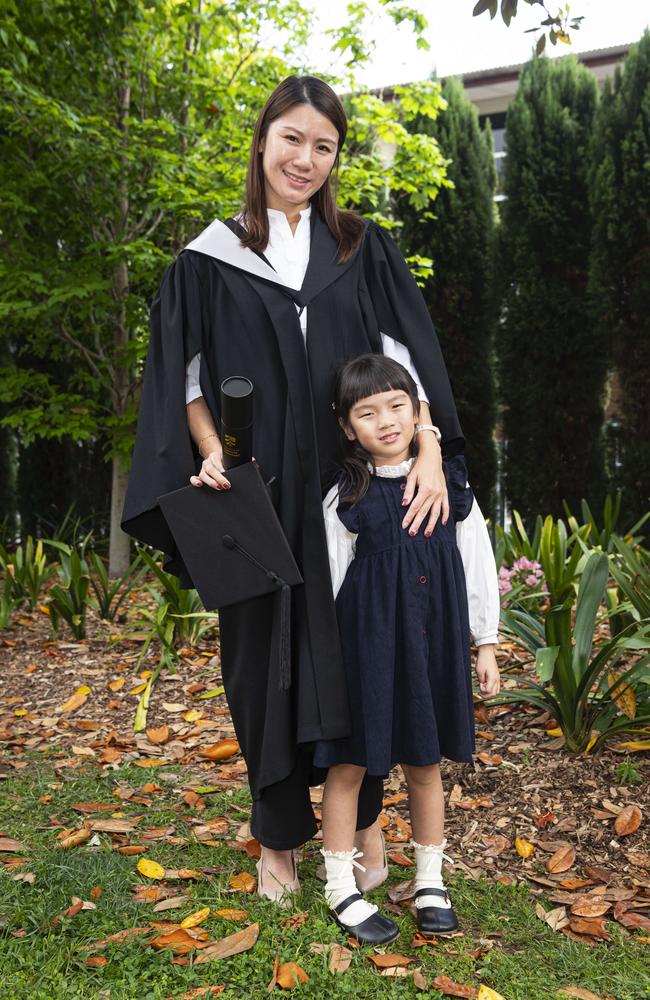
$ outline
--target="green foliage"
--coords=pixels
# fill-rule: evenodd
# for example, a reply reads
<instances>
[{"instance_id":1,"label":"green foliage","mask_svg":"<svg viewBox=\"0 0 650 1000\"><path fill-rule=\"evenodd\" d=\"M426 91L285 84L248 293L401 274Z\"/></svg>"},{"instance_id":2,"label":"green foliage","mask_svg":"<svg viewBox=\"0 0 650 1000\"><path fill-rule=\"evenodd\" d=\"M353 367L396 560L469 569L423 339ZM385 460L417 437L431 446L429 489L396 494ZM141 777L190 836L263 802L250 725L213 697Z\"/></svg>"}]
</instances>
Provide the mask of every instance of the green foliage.
<instances>
[{"instance_id":1,"label":"green foliage","mask_svg":"<svg viewBox=\"0 0 650 1000\"><path fill-rule=\"evenodd\" d=\"M437 142L447 160L447 180L435 193L435 200L425 188L418 200L397 199L396 216L403 224L400 240L404 251L434 258L434 271L424 284L423 293L438 334L453 387L461 424L466 438L466 450L473 488L486 515L492 514L496 466L493 432L496 415L495 387L492 360L496 305L493 295L494 204L495 175L491 134L481 131L476 109L466 96L459 80L451 79L445 83L439 103L445 110L440 116L414 112L408 126L418 135L428 135ZM398 161L408 154L399 152Z\"/></svg>"},{"instance_id":2,"label":"green foliage","mask_svg":"<svg viewBox=\"0 0 650 1000\"><path fill-rule=\"evenodd\" d=\"M631 757L627 756L616 769L616 778L620 784L636 784L643 783L644 779L642 772L635 761Z\"/></svg>"},{"instance_id":3,"label":"green foliage","mask_svg":"<svg viewBox=\"0 0 650 1000\"><path fill-rule=\"evenodd\" d=\"M590 545L608 553L615 551L615 543L621 532L615 533L621 512L622 494L619 490L614 498L608 493L603 504L602 527L598 523L586 500L582 499L580 507L583 525L590 525L589 539ZM625 538L634 542L639 531L650 517L649 510L632 526L624 534ZM578 523L565 500L563 504L571 530L577 530Z\"/></svg>"},{"instance_id":4,"label":"green foliage","mask_svg":"<svg viewBox=\"0 0 650 1000\"><path fill-rule=\"evenodd\" d=\"M182 588L177 577L165 571L154 556L144 549L138 548L139 556L155 577L158 586L149 584L148 588L157 602L158 609L155 615L156 628L164 630L164 634L170 636L169 641L173 644L177 643L195 645L210 627L215 616L205 611L196 590ZM163 633L157 634L159 638Z\"/></svg>"},{"instance_id":5,"label":"green foliage","mask_svg":"<svg viewBox=\"0 0 650 1000\"><path fill-rule=\"evenodd\" d=\"M75 639L84 639L86 634L86 615L89 599L90 576L87 561L78 551L63 543L50 540L46 543L53 546L60 552L60 566L58 570L59 582L52 585L49 591L48 607L53 631L57 633L60 620L63 619L69 626Z\"/></svg>"},{"instance_id":6,"label":"green foliage","mask_svg":"<svg viewBox=\"0 0 650 1000\"><path fill-rule=\"evenodd\" d=\"M26 601L30 610L33 610L38 602L41 591L55 571L55 567L48 562L41 539L36 542L30 535L26 541L10 553L0 545L0 565L3 571L5 583L5 595L8 591L16 607Z\"/></svg>"},{"instance_id":7,"label":"green foliage","mask_svg":"<svg viewBox=\"0 0 650 1000\"><path fill-rule=\"evenodd\" d=\"M571 13L571 4L553 5L553 14L544 0L523 0L527 5L541 7L544 12L545 16L538 26L527 30L536 34L542 31L536 45L535 53L539 57L545 50L547 36L554 47L559 41L571 45L571 33L580 29L584 16L577 16ZM503 22L508 28L518 12L518 0L500 0L500 9ZM489 11L491 20L495 17L499 9L499 0L477 0L473 12L474 17ZM548 29L548 34L544 33L544 29Z\"/></svg>"},{"instance_id":8,"label":"green foliage","mask_svg":"<svg viewBox=\"0 0 650 1000\"><path fill-rule=\"evenodd\" d=\"M89 558L92 569L91 586L94 596L90 602L94 606L103 620L114 620L127 597L138 584L146 573L146 567L142 566L142 558L139 554L131 564L127 573L116 579L109 579L108 571L104 561L98 553L91 552Z\"/></svg>"},{"instance_id":9,"label":"green foliage","mask_svg":"<svg viewBox=\"0 0 650 1000\"><path fill-rule=\"evenodd\" d=\"M5 571L3 577L2 590L0 593L0 630L10 627L13 612L19 604L14 595L11 578Z\"/></svg>"},{"instance_id":10,"label":"green foliage","mask_svg":"<svg viewBox=\"0 0 650 1000\"><path fill-rule=\"evenodd\" d=\"M528 534L518 511L514 510L512 514L512 523L507 530L496 524L495 529L496 538L495 559L497 566L505 564L510 566L515 561L522 557L539 562L543 520L542 516L538 514L535 521L535 530L531 539Z\"/></svg>"},{"instance_id":11,"label":"green foliage","mask_svg":"<svg viewBox=\"0 0 650 1000\"><path fill-rule=\"evenodd\" d=\"M550 516L545 519L540 540L540 559L549 593L549 606L540 618L518 609L502 612L502 632L534 657L538 680L523 677L518 688L506 690L490 702L494 703L525 702L549 711L563 731L566 748L573 753L579 753L623 732L640 732L650 723L650 688L642 682L647 678L650 643L650 617L635 622L593 650L593 640L608 582L609 560L605 553L596 551L585 554L582 548L590 529L587 525L568 537L562 521L555 522ZM637 709L633 720L623 713L618 702L628 687L636 689ZM635 662L617 671L623 656L631 657Z\"/></svg>"},{"instance_id":12,"label":"green foliage","mask_svg":"<svg viewBox=\"0 0 650 1000\"><path fill-rule=\"evenodd\" d=\"M588 160L597 89L593 75L571 56L559 61L533 60L523 69L517 93L506 114L508 153L505 166L500 243L500 271L503 283L502 320L497 343L505 445L505 491L510 504L527 520L540 508L560 517L563 498L574 508L585 495L593 505L605 494L601 433L608 352L602 329L594 329L587 293L591 228L588 191Z\"/></svg>"},{"instance_id":13,"label":"green foliage","mask_svg":"<svg viewBox=\"0 0 650 1000\"><path fill-rule=\"evenodd\" d=\"M614 371L610 388L621 451L609 471L614 486L623 488L623 507L629 520L640 517L650 506L650 412L648 406L648 385L650 381L650 188L648 176L650 160L650 31L646 31L637 45L632 46L621 69L617 69L613 83L606 81L596 121L591 151L591 204L594 223L590 289L593 300L593 327L597 332L597 341L607 343L613 353Z\"/></svg>"}]
</instances>

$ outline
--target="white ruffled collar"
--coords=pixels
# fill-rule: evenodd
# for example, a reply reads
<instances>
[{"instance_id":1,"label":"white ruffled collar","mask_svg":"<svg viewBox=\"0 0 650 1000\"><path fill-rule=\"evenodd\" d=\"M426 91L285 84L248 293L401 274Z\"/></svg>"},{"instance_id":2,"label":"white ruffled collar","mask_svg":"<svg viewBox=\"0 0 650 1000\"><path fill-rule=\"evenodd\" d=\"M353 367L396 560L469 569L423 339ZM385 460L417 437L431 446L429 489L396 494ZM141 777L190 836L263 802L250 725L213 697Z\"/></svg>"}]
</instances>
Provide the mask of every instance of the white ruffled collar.
<instances>
[{"instance_id":1,"label":"white ruffled collar","mask_svg":"<svg viewBox=\"0 0 650 1000\"><path fill-rule=\"evenodd\" d=\"M380 466L374 469L371 463L367 463L369 471L381 477L390 478L396 478L403 477L408 475L414 462L414 458L410 458L405 461L396 465L386 465Z\"/></svg>"}]
</instances>

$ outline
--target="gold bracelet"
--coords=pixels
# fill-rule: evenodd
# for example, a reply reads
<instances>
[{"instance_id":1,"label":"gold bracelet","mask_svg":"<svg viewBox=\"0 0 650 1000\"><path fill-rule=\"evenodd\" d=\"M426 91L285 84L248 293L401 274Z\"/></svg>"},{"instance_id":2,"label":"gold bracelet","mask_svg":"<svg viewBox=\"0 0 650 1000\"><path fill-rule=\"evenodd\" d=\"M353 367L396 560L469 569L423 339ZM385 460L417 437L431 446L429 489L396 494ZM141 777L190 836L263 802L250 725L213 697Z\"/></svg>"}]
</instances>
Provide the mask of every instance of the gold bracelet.
<instances>
[{"instance_id":1,"label":"gold bracelet","mask_svg":"<svg viewBox=\"0 0 650 1000\"><path fill-rule=\"evenodd\" d=\"M197 449L201 455L200 448L203 442L211 438L216 438L219 436L215 433L212 433L205 436L198 441L197 445Z\"/></svg>"}]
</instances>

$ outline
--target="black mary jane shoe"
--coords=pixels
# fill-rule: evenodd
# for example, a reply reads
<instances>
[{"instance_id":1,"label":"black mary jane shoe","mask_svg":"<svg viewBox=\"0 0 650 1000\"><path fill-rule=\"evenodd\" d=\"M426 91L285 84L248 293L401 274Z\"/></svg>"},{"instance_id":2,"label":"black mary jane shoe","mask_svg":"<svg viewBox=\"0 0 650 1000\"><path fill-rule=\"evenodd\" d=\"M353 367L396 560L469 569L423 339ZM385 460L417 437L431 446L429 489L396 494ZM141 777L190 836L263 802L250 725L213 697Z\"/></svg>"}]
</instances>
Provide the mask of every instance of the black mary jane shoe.
<instances>
[{"instance_id":1,"label":"black mary jane shoe","mask_svg":"<svg viewBox=\"0 0 650 1000\"><path fill-rule=\"evenodd\" d=\"M338 916L354 902L364 898L360 893L354 893L335 907L331 908L330 913L337 924L347 935L351 936L363 944L379 945L391 942L399 936L399 929L393 921L377 912L356 925L351 926L343 923Z\"/></svg>"},{"instance_id":2,"label":"black mary jane shoe","mask_svg":"<svg viewBox=\"0 0 650 1000\"><path fill-rule=\"evenodd\" d=\"M432 906L419 908L415 907L417 928L423 936L442 934L456 930L459 926L457 917L452 907L446 908ZM449 897L446 890L437 888L424 888L416 892L414 898L429 895L436 895L450 903Z\"/></svg>"}]
</instances>

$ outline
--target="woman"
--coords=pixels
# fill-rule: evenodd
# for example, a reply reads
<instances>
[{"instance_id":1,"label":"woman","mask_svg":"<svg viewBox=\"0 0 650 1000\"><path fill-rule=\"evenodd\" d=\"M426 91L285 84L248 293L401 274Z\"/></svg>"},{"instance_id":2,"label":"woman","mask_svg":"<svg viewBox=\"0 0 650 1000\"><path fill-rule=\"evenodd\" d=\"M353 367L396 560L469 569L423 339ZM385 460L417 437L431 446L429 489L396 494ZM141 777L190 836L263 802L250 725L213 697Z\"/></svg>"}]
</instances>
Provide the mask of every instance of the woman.
<instances>
[{"instance_id":1,"label":"woman","mask_svg":"<svg viewBox=\"0 0 650 1000\"><path fill-rule=\"evenodd\" d=\"M422 297L401 254L389 236L375 224L337 208L332 187L347 126L342 104L328 85L314 77L288 77L271 94L258 119L252 141L243 214L236 220L213 223L182 252L166 273L151 315L151 336L133 464L123 518L123 530L169 554L166 568L190 583L155 498L190 481L196 486L228 490L219 437L219 385L229 375L246 375L255 385L254 452L305 582L292 593L292 683L289 689L277 682L272 595L222 609L220 619L223 680L236 731L247 766L253 801L251 831L263 846L257 891L279 901L298 887L293 850L317 831L309 796L309 784L323 779L312 772L312 741L347 736L350 726L321 503L332 482L337 454L336 422L332 407L335 368L345 359L371 351L391 354L412 372L422 404L417 458L406 483L404 530L431 532L439 515L446 521L449 510L441 459L463 452L464 442L440 349ZM366 779L360 793L356 843L368 869L357 877L365 889L382 882L388 871L377 821L382 801L382 778Z\"/></svg>"}]
</instances>

